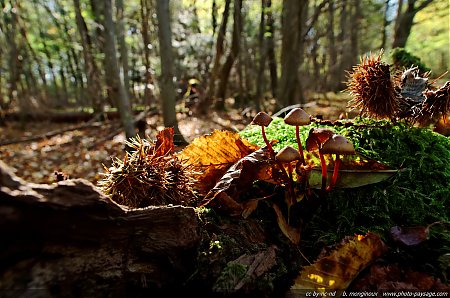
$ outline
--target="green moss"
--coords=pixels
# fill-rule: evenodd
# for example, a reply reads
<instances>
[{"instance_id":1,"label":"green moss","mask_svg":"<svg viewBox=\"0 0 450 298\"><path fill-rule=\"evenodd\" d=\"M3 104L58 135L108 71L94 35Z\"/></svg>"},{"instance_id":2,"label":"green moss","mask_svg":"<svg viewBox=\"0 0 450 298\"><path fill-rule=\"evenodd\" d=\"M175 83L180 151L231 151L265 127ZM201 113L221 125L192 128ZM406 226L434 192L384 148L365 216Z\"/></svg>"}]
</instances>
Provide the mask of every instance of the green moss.
<instances>
[{"instance_id":1,"label":"green moss","mask_svg":"<svg viewBox=\"0 0 450 298\"><path fill-rule=\"evenodd\" d=\"M235 287L241 280L245 278L248 267L249 266L233 262L229 262L223 270L220 275L213 287L213 291L221 293L231 293L235 292Z\"/></svg>"},{"instance_id":2,"label":"green moss","mask_svg":"<svg viewBox=\"0 0 450 298\"><path fill-rule=\"evenodd\" d=\"M390 166L395 169L404 169L389 180L357 188L332 191L304 228L302 235L303 246L313 255L325 245L330 245L349 235L370 231L379 233L390 245L395 246L389 239L389 231L392 226L398 225L409 226L420 225L424 226L437 221L450 224L450 139L426 129L410 127L402 123L393 124L389 122L364 119L354 120L357 125L350 127L328 127L344 135L353 142L357 150L368 157ZM433 228L429 242L417 249L426 256L421 259L425 263L436 265L438 257L450 251L450 234L447 227ZM276 118L267 129L268 139L280 140L275 147L276 151L286 145L296 145L294 128L285 125L282 119ZM242 136L259 145L264 145L259 127L250 127L241 132ZM310 127L317 127L316 123L300 128L304 145Z\"/></svg>"}]
</instances>

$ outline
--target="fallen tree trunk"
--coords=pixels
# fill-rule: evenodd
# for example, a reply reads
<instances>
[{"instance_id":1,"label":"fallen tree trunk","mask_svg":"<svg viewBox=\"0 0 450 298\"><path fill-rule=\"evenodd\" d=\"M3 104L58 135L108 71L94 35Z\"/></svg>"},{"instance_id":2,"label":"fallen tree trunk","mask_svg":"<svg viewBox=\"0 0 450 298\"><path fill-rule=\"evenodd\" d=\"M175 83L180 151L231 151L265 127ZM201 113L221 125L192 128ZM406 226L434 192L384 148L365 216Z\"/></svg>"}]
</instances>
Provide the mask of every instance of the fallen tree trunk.
<instances>
[{"instance_id":1,"label":"fallen tree trunk","mask_svg":"<svg viewBox=\"0 0 450 298\"><path fill-rule=\"evenodd\" d=\"M201 215L194 208L179 206L158 206L131 210L112 201L101 193L90 183L82 179L68 180L49 185L27 183L15 176L9 168L0 161L0 232L2 236L0 247L0 288L3 297L94 296L107 292L109 296L132 296L137 293L159 294L188 293L209 296L216 294L259 293L264 297L275 291L284 291L289 281L285 279L286 264L295 265L294 260L299 260L297 250L279 238L277 234L269 235L264 229L261 221L219 217L215 214Z\"/></svg>"},{"instance_id":2,"label":"fallen tree trunk","mask_svg":"<svg viewBox=\"0 0 450 298\"><path fill-rule=\"evenodd\" d=\"M182 281L193 267L192 261L196 255L196 249L200 240L198 221L193 208L179 206L151 208L131 211L116 204L100 193L88 182L80 179L64 181L53 185L26 184L7 172L3 165L0 195L0 231L2 235L0 259L1 266L0 281L0 289L15 291L12 296L33 296L37 288L45 295L74 295L78 292L90 296L102 289L115 289L122 290L155 286L160 287L167 287Z\"/></svg>"}]
</instances>

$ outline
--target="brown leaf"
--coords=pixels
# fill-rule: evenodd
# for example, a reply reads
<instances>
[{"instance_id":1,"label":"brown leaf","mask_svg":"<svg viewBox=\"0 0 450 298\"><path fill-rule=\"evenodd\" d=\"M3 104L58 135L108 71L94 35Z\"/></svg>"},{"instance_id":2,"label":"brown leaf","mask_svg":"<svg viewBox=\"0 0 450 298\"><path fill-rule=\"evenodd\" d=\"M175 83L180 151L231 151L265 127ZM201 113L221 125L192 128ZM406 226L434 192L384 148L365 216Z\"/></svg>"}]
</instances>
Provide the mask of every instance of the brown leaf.
<instances>
[{"instance_id":1,"label":"brown leaf","mask_svg":"<svg viewBox=\"0 0 450 298\"><path fill-rule=\"evenodd\" d=\"M293 243L297 245L300 241L300 229L296 228L293 227L288 224L279 207L275 204L272 205L272 206L276 214L277 220L278 225L285 236Z\"/></svg>"},{"instance_id":2,"label":"brown leaf","mask_svg":"<svg viewBox=\"0 0 450 298\"><path fill-rule=\"evenodd\" d=\"M345 290L359 273L377 258L387 251L387 247L377 234L369 233L365 236L356 236L347 242L342 244L329 255L321 258L311 265L304 267L296 279L291 289L292 294L300 290L309 290L314 289L318 291L327 292L339 290Z\"/></svg>"},{"instance_id":3,"label":"brown leaf","mask_svg":"<svg viewBox=\"0 0 450 298\"><path fill-rule=\"evenodd\" d=\"M258 205L258 199L251 199L242 203L243 210L242 213L242 217L244 218L248 218L255 209L256 211L256 209Z\"/></svg>"},{"instance_id":4,"label":"brown leaf","mask_svg":"<svg viewBox=\"0 0 450 298\"><path fill-rule=\"evenodd\" d=\"M229 168L239 160L258 149L259 147L250 143L246 140L240 138L239 134L228 131L223 131L215 130L212 134L197 138L182 151L178 154L179 158L188 164L193 165L196 171L200 173L197 178L198 182L197 187L202 194L208 193Z\"/></svg>"},{"instance_id":5,"label":"brown leaf","mask_svg":"<svg viewBox=\"0 0 450 298\"><path fill-rule=\"evenodd\" d=\"M213 188L208 193L200 204L201 206L210 205L220 210L226 210L231 215L236 216L242 214L243 208L238 199L239 195L250 187L255 180L261 180L270 179L271 164L267 162L269 160L267 149L260 149L242 158L228 169L226 172Z\"/></svg>"},{"instance_id":6,"label":"brown leaf","mask_svg":"<svg viewBox=\"0 0 450 298\"><path fill-rule=\"evenodd\" d=\"M156 149L155 156L164 156L164 155L173 153L174 147L173 138L174 134L174 130L171 126L170 128L165 128L157 134L156 139L156 143L155 147Z\"/></svg>"}]
</instances>

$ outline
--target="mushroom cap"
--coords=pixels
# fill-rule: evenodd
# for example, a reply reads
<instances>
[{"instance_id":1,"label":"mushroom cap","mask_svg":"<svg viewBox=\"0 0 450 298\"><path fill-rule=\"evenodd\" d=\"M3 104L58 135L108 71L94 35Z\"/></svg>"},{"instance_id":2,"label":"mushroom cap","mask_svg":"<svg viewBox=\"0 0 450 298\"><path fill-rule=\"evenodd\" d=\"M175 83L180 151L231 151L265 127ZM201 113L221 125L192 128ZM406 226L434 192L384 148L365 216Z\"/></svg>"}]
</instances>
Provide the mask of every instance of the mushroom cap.
<instances>
[{"instance_id":1,"label":"mushroom cap","mask_svg":"<svg viewBox=\"0 0 450 298\"><path fill-rule=\"evenodd\" d=\"M310 119L310 115L300 108L295 108L290 111L284 118L284 122L289 125L300 126L306 125L310 124L311 120Z\"/></svg>"},{"instance_id":2,"label":"mushroom cap","mask_svg":"<svg viewBox=\"0 0 450 298\"><path fill-rule=\"evenodd\" d=\"M334 133L332 130L324 128L313 128L309 131L309 135L306 141L306 150L308 151L312 151L320 149L324 143L334 135Z\"/></svg>"},{"instance_id":3,"label":"mushroom cap","mask_svg":"<svg viewBox=\"0 0 450 298\"><path fill-rule=\"evenodd\" d=\"M266 127L271 123L272 119L267 113L263 112L259 112L254 118L251 123L252 124L261 126L265 126Z\"/></svg>"},{"instance_id":4,"label":"mushroom cap","mask_svg":"<svg viewBox=\"0 0 450 298\"><path fill-rule=\"evenodd\" d=\"M300 158L300 155L297 150L290 146L286 146L277 153L275 158L278 160L282 162L290 162L301 159Z\"/></svg>"},{"instance_id":5,"label":"mushroom cap","mask_svg":"<svg viewBox=\"0 0 450 298\"><path fill-rule=\"evenodd\" d=\"M322 153L327 154L335 154L348 155L355 154L355 150L353 144L347 139L344 136L336 134L322 145Z\"/></svg>"}]
</instances>

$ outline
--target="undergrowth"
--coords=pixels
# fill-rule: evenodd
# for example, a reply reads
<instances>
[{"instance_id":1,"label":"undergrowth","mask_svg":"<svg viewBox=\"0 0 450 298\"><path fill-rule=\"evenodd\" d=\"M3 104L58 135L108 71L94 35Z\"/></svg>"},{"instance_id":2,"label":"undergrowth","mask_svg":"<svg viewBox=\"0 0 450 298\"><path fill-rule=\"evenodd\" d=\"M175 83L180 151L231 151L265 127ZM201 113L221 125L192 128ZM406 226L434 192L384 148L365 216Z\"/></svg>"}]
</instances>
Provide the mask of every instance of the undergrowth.
<instances>
[{"instance_id":1,"label":"undergrowth","mask_svg":"<svg viewBox=\"0 0 450 298\"><path fill-rule=\"evenodd\" d=\"M424 128L411 127L402 123L393 124L387 121L380 121L365 119L358 119L353 121L355 125L350 127L328 127L345 136L352 141L357 151L368 157L396 169L404 169L390 179L379 183L355 188L337 190L331 191L325 201L314 214L311 220L305 225L302 235L301 247L312 256L316 256L322 247L336 243L347 236L370 231L378 233L392 249L393 255L399 261L409 262L423 269L430 267L442 277L450 276L449 264L443 264L437 260L450 251L450 139ZM414 248L401 248L390 240L389 231L393 226L426 226L434 222L440 222L444 224L431 227L430 240ZM284 124L283 119L275 118L266 130L268 140L278 140L273 149L278 150L287 145L296 147L295 128ZM239 134L251 142L264 147L259 126L250 126ZM300 131L303 145L310 129L320 125L313 124L301 127ZM420 262L416 259L420 254Z\"/></svg>"}]
</instances>

